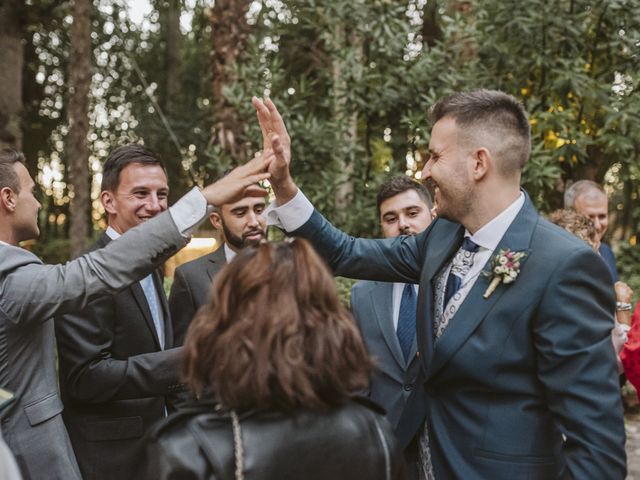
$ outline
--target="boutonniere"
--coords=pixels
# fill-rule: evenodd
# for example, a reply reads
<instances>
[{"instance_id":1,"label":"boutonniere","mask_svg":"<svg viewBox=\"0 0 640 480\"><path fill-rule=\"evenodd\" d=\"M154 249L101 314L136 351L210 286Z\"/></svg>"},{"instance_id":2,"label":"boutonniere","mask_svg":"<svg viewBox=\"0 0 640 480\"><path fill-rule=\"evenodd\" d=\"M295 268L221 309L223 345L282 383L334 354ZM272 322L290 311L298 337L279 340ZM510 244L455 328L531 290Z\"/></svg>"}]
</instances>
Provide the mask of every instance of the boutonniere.
<instances>
[{"instance_id":1,"label":"boutonniere","mask_svg":"<svg viewBox=\"0 0 640 480\"><path fill-rule=\"evenodd\" d=\"M490 271L483 272L484 275L492 277L490 284L482 296L486 299L491 295L500 283L508 284L514 282L520 272L521 264L521 260L527 256L527 253L520 251L514 251L508 249L502 249L492 257L491 262Z\"/></svg>"}]
</instances>

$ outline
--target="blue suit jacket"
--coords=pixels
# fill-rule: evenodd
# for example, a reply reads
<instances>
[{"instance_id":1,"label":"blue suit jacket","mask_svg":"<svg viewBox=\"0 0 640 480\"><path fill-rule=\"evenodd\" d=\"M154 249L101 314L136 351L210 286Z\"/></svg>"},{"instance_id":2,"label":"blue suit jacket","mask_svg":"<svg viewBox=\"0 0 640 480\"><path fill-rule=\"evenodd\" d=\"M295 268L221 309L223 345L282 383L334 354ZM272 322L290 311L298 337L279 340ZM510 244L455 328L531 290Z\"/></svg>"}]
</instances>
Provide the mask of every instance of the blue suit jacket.
<instances>
[{"instance_id":1,"label":"blue suit jacket","mask_svg":"<svg viewBox=\"0 0 640 480\"><path fill-rule=\"evenodd\" d=\"M416 355L416 342L414 341L409 363L405 361L393 322L392 300L394 283L362 281L354 285L351 292L351 308L368 350L374 359L376 367L372 373L369 394L369 398L384 407L387 413L387 418L395 430L396 429L406 403L414 389L417 374L419 370L419 361Z\"/></svg>"},{"instance_id":2,"label":"blue suit jacket","mask_svg":"<svg viewBox=\"0 0 640 480\"><path fill-rule=\"evenodd\" d=\"M528 199L496 248L527 252L519 277L511 285L500 285L487 300L482 297L491 280L480 275L444 334L434 343L433 321L434 303L433 283L436 275L458 249L464 234L463 226L438 218L421 235L381 240L355 239L333 228L317 211L295 234L309 239L338 275L387 281L419 282L417 333L423 388L417 388L405 410L398 431L401 443L406 443L427 420L436 479L513 479L594 478L623 479L626 473L625 436L614 351L610 339L615 301L605 264L582 241L540 217Z\"/></svg>"}]
</instances>

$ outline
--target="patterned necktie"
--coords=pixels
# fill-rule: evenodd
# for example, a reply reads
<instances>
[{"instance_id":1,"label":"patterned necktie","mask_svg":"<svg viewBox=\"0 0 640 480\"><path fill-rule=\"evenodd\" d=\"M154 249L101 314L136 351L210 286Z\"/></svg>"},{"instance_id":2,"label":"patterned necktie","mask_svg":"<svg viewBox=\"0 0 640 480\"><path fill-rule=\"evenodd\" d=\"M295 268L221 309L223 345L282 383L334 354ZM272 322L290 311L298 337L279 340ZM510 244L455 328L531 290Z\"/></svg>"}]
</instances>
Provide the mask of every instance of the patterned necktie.
<instances>
[{"instance_id":1,"label":"patterned necktie","mask_svg":"<svg viewBox=\"0 0 640 480\"><path fill-rule=\"evenodd\" d=\"M405 362L409 361L409 356L411 352L413 342L415 337L416 323L416 312L417 304L415 291L415 287L411 284L406 284L402 294L398 318L397 333L398 340L404 356Z\"/></svg>"},{"instance_id":2,"label":"patterned necktie","mask_svg":"<svg viewBox=\"0 0 640 480\"><path fill-rule=\"evenodd\" d=\"M165 344L163 323L160 315L159 308L158 295L153 280L152 275L149 275L141 280L140 283L142 287L150 310L160 345L161 349L164 349L164 342Z\"/></svg>"},{"instance_id":3,"label":"patterned necktie","mask_svg":"<svg viewBox=\"0 0 640 480\"><path fill-rule=\"evenodd\" d=\"M469 237L465 237L461 246L453 260L451 269L447 281L445 290L444 305L446 306L453 295L461 288L462 280L466 275L473 264L474 257L479 247Z\"/></svg>"}]
</instances>

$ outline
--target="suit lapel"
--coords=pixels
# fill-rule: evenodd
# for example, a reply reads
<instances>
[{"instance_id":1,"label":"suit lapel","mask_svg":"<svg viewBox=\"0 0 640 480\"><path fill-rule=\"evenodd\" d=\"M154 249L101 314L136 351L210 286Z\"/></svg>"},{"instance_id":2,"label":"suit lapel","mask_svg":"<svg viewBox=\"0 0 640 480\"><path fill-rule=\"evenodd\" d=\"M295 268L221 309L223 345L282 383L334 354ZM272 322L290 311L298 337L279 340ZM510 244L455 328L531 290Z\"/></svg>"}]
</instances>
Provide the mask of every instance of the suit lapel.
<instances>
[{"instance_id":1,"label":"suit lapel","mask_svg":"<svg viewBox=\"0 0 640 480\"><path fill-rule=\"evenodd\" d=\"M209 258L209 262L207 262L206 271L210 281L213 281L213 279L217 273L226 263L226 257L224 251L224 243L217 250L210 254Z\"/></svg>"},{"instance_id":2,"label":"suit lapel","mask_svg":"<svg viewBox=\"0 0 640 480\"><path fill-rule=\"evenodd\" d=\"M378 325L388 347L399 366L404 370L405 366L404 357L399 344L392 320L393 316L393 283L379 282L375 282L374 286L369 292Z\"/></svg>"},{"instance_id":3,"label":"suit lapel","mask_svg":"<svg viewBox=\"0 0 640 480\"><path fill-rule=\"evenodd\" d=\"M142 313L146 323L154 340L157 349L160 350L161 348L160 344L151 313L146 297L139 281L130 285L129 289ZM105 246L112 240L105 232L96 243L101 247ZM165 323L169 322L168 312L168 308L165 308L166 299L159 292L158 294L161 298L162 307L165 313ZM156 271L153 275L157 275ZM156 289L158 284L156 282ZM158 281L156 278L154 281ZM165 334L165 339L167 338Z\"/></svg>"},{"instance_id":4,"label":"suit lapel","mask_svg":"<svg viewBox=\"0 0 640 480\"><path fill-rule=\"evenodd\" d=\"M131 292L142 313L146 323L152 335L157 349L160 351L161 347L148 303L147 299L141 286L139 282L136 282L130 286Z\"/></svg>"},{"instance_id":5,"label":"suit lapel","mask_svg":"<svg viewBox=\"0 0 640 480\"><path fill-rule=\"evenodd\" d=\"M464 230L463 226L458 226L449 237L445 237L445 241L439 242L427 248L424 267L420 283L417 311L417 337L420 341L419 351L425 370L431 364L434 351L434 326L435 298L434 281L437 274L455 253L459 248L464 235Z\"/></svg>"},{"instance_id":6,"label":"suit lapel","mask_svg":"<svg viewBox=\"0 0 640 480\"><path fill-rule=\"evenodd\" d=\"M449 325L435 345L431 361L426 366L426 376L427 380L437 372L467 340L498 302L510 286L500 284L489 298L483 298L484 293L490 284L491 278L481 273ZM530 253L531 236L539 217L528 197L525 195L525 203L499 243L489 261L501 249L508 249ZM521 268L526 268L526 257L521 263ZM488 270L488 263L483 270Z\"/></svg>"}]
</instances>

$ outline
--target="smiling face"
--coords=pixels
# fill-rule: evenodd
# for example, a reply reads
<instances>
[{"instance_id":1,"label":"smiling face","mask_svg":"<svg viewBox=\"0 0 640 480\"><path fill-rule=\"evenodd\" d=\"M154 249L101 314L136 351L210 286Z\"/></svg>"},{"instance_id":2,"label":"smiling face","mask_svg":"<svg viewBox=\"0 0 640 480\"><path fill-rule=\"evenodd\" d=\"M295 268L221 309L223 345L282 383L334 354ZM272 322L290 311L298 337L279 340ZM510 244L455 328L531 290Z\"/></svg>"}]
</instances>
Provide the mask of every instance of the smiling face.
<instances>
[{"instance_id":1,"label":"smiling face","mask_svg":"<svg viewBox=\"0 0 640 480\"><path fill-rule=\"evenodd\" d=\"M108 215L109 225L120 234L166 210L168 206L168 197L169 189L165 172L160 165L149 165L138 163L129 163L120 172L118 185L115 191L106 190L101 193L101 200Z\"/></svg>"},{"instance_id":2,"label":"smiling face","mask_svg":"<svg viewBox=\"0 0 640 480\"><path fill-rule=\"evenodd\" d=\"M14 166L20 185L20 192L16 195L15 216L13 225L14 235L17 242L33 239L39 237L38 216L38 212L41 207L40 203L34 196L35 184L27 169L23 164L18 162Z\"/></svg>"},{"instance_id":3,"label":"smiling face","mask_svg":"<svg viewBox=\"0 0 640 480\"><path fill-rule=\"evenodd\" d=\"M395 237L401 235L415 235L427 228L431 221L431 214L428 206L415 189L410 189L384 200L380 205L380 219L383 236L387 238Z\"/></svg>"},{"instance_id":4,"label":"smiling face","mask_svg":"<svg viewBox=\"0 0 640 480\"><path fill-rule=\"evenodd\" d=\"M211 221L215 228L223 230L225 238L225 240L232 250L237 251L249 245L256 245L266 238L267 223L264 214L266 203L264 198L254 198L248 197L234 203L225 204L220 207L219 211L211 214Z\"/></svg>"},{"instance_id":5,"label":"smiling face","mask_svg":"<svg viewBox=\"0 0 640 480\"><path fill-rule=\"evenodd\" d=\"M607 197L604 193L597 191L593 191L586 194L581 195L575 199L575 203L574 206L576 211L590 218L595 226L598 238L600 241L604 236L608 226L608 201Z\"/></svg>"},{"instance_id":6,"label":"smiling face","mask_svg":"<svg viewBox=\"0 0 640 480\"><path fill-rule=\"evenodd\" d=\"M473 183L469 169L471 164L469 153L460 140L460 132L454 119L450 117L445 117L434 123L429 144L429 150L430 156L422 171L422 180L431 183L435 189L434 201L438 217L464 224L463 219L472 209L474 196Z\"/></svg>"}]
</instances>

